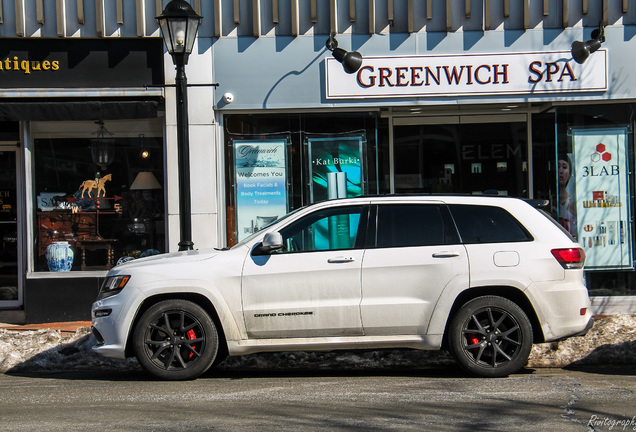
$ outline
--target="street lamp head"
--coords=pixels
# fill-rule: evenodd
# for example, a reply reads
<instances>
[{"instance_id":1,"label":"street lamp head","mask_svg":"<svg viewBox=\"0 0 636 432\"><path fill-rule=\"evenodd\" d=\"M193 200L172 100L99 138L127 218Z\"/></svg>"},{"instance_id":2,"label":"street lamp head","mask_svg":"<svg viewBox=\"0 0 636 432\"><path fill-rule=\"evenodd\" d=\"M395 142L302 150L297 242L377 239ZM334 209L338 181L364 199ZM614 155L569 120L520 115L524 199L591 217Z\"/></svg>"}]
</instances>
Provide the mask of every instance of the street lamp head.
<instances>
[{"instance_id":1,"label":"street lamp head","mask_svg":"<svg viewBox=\"0 0 636 432\"><path fill-rule=\"evenodd\" d=\"M198 30L202 17L198 15L187 1L183 0L171 0L164 9L161 15L157 16L156 18L161 28L162 34L167 48L177 66L187 64L189 55L192 51Z\"/></svg>"}]
</instances>

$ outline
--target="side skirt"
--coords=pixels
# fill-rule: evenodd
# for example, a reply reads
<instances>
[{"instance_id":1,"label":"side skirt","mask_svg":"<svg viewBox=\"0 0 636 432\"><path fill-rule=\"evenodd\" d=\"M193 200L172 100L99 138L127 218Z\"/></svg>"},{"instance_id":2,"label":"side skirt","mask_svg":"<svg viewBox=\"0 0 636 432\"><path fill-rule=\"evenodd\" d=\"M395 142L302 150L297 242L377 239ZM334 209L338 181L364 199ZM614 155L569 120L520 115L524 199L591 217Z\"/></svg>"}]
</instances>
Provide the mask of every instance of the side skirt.
<instances>
[{"instance_id":1,"label":"side skirt","mask_svg":"<svg viewBox=\"0 0 636 432\"><path fill-rule=\"evenodd\" d=\"M296 338L278 339L251 339L236 341L228 341L229 356L237 356L263 352L315 351L370 349L406 348L424 350L440 350L443 335L404 335L402 336L363 336L341 337Z\"/></svg>"}]
</instances>

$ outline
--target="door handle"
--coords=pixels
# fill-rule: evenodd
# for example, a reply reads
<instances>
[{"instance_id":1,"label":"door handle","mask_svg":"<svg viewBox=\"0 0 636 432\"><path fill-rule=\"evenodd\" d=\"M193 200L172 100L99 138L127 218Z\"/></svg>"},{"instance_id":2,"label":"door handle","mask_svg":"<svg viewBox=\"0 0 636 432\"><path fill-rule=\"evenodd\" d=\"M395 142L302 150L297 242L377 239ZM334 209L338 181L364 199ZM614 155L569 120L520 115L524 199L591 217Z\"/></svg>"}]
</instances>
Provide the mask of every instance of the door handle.
<instances>
[{"instance_id":1,"label":"door handle","mask_svg":"<svg viewBox=\"0 0 636 432\"><path fill-rule=\"evenodd\" d=\"M336 258L332 258L328 259L328 263L341 263L354 262L356 258L352 257L334 257Z\"/></svg>"},{"instance_id":2,"label":"door handle","mask_svg":"<svg viewBox=\"0 0 636 432\"><path fill-rule=\"evenodd\" d=\"M444 252L440 252L432 254L432 257L437 258L447 258L456 257L460 256L459 252L447 251L442 251Z\"/></svg>"}]
</instances>

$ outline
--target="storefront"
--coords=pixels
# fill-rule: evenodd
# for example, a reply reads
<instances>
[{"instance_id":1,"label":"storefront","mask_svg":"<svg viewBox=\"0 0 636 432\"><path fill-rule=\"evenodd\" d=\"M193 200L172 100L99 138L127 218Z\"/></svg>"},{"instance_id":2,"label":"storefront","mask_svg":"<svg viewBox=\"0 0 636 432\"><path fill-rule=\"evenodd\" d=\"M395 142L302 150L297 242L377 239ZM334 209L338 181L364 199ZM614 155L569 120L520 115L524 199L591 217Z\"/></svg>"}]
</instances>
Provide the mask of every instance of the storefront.
<instances>
[{"instance_id":1,"label":"storefront","mask_svg":"<svg viewBox=\"0 0 636 432\"><path fill-rule=\"evenodd\" d=\"M0 53L0 206L0 309L20 311L29 323L89 319L88 307L96 296L101 278L117 262L166 251L166 215L164 193L165 158L163 100L163 45L160 39L104 40L32 39L4 39Z\"/></svg>"},{"instance_id":2,"label":"storefront","mask_svg":"<svg viewBox=\"0 0 636 432\"><path fill-rule=\"evenodd\" d=\"M492 13L504 26L496 30L484 31L483 11L479 11L479 29L467 30L475 22L470 15L461 16L459 30L426 32L437 25L455 26L456 14L450 23L443 14L398 16L379 34L363 35L369 23L359 9L351 22L343 21L343 8L332 7L329 24L319 20L300 23L314 30L311 35L265 37L221 37L212 45L215 80L220 84L216 94L216 121L223 129L224 161L217 166L224 174L224 208L226 212L226 242L229 246L283 213L318 200L366 194L407 193L443 193L490 194L548 200L547 210L584 246L588 259L586 276L596 313L635 312L634 255L634 136L636 77L629 65L629 53L636 52L628 12L591 8L585 14L570 8L570 22L575 14L583 20L574 28L549 21L555 17L531 13L525 26L523 10L510 11L510 19L493 9ZM346 28L336 35L341 48L362 53L361 69L349 74L324 46L334 28ZM570 50L574 40L590 40L600 21L611 23L604 30L607 41L582 64L575 61ZM407 28L406 19L426 27L413 33L395 31ZM464 6L463 2L451 2L453 13ZM237 32L254 30L240 25ZM285 25L278 22L277 33Z\"/></svg>"}]
</instances>

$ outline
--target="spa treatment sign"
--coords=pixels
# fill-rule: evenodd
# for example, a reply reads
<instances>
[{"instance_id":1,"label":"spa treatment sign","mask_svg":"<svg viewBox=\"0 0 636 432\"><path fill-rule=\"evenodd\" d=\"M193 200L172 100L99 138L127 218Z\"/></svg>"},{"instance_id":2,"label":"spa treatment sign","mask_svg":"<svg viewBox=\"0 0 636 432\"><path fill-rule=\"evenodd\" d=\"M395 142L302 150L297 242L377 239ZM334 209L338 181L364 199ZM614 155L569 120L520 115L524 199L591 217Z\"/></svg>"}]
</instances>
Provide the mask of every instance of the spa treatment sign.
<instances>
[{"instance_id":1,"label":"spa treatment sign","mask_svg":"<svg viewBox=\"0 0 636 432\"><path fill-rule=\"evenodd\" d=\"M263 228L267 225L288 212L287 181L287 159L286 155L287 141L279 139L273 140L236 140L232 143L234 148L237 232L239 241Z\"/></svg>"}]
</instances>

